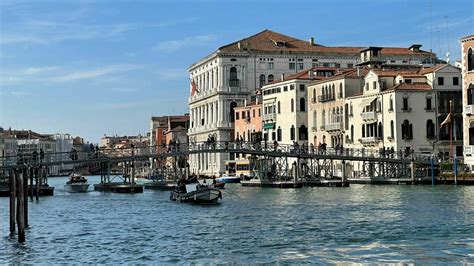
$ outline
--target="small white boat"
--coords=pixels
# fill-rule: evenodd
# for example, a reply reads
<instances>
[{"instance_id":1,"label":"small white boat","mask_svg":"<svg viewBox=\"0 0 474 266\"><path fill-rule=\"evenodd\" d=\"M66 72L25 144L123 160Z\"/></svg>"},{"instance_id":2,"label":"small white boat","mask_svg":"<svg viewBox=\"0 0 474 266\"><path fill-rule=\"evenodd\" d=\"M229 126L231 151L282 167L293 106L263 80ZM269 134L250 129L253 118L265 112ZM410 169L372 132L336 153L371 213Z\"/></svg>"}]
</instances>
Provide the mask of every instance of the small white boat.
<instances>
[{"instance_id":1,"label":"small white boat","mask_svg":"<svg viewBox=\"0 0 474 266\"><path fill-rule=\"evenodd\" d=\"M221 183L240 183L241 179L241 178L234 175L225 174L220 177L216 179L216 182Z\"/></svg>"},{"instance_id":2,"label":"small white boat","mask_svg":"<svg viewBox=\"0 0 474 266\"><path fill-rule=\"evenodd\" d=\"M88 190L89 185L86 178L84 176L77 174L74 173L69 176L69 180L64 186L65 191L73 193L78 192L87 192Z\"/></svg>"}]
</instances>

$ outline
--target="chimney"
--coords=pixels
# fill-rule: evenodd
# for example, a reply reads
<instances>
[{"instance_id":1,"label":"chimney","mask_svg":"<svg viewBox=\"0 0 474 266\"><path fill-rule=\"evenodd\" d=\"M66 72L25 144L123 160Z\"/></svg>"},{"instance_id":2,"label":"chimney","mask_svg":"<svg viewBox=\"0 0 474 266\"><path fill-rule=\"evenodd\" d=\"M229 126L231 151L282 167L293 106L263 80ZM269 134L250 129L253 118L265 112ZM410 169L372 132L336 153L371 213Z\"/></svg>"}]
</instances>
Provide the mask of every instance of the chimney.
<instances>
[{"instance_id":1,"label":"chimney","mask_svg":"<svg viewBox=\"0 0 474 266\"><path fill-rule=\"evenodd\" d=\"M246 108L247 104L247 99L245 99L244 101L244 105Z\"/></svg>"},{"instance_id":2,"label":"chimney","mask_svg":"<svg viewBox=\"0 0 474 266\"><path fill-rule=\"evenodd\" d=\"M361 67L357 66L357 76L360 77L360 68Z\"/></svg>"},{"instance_id":3,"label":"chimney","mask_svg":"<svg viewBox=\"0 0 474 266\"><path fill-rule=\"evenodd\" d=\"M313 76L313 71L312 70L308 70L308 78L312 78Z\"/></svg>"},{"instance_id":4,"label":"chimney","mask_svg":"<svg viewBox=\"0 0 474 266\"><path fill-rule=\"evenodd\" d=\"M238 44L238 48L240 51L242 47L241 46L241 42L238 42L237 46Z\"/></svg>"},{"instance_id":5,"label":"chimney","mask_svg":"<svg viewBox=\"0 0 474 266\"><path fill-rule=\"evenodd\" d=\"M311 37L309 40L310 45L314 45L314 37Z\"/></svg>"},{"instance_id":6,"label":"chimney","mask_svg":"<svg viewBox=\"0 0 474 266\"><path fill-rule=\"evenodd\" d=\"M281 81L284 81L285 75L283 74L281 74Z\"/></svg>"}]
</instances>

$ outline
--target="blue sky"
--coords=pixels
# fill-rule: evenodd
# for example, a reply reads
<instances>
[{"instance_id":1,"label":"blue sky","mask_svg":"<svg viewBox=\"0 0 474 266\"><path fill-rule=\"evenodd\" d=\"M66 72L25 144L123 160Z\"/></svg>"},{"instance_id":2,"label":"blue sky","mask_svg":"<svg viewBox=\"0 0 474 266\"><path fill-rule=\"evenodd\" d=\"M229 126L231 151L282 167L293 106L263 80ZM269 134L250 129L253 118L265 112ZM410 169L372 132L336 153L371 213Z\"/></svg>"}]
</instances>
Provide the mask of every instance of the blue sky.
<instances>
[{"instance_id":1,"label":"blue sky","mask_svg":"<svg viewBox=\"0 0 474 266\"><path fill-rule=\"evenodd\" d=\"M293 1L120 1L19 1L1 0L0 5L0 125L5 128L30 129L44 133L63 132L81 136L96 143L103 134L138 134L148 131L150 116L187 113L187 98L189 93L188 66L223 45L256 33L266 28L305 40L314 36L316 42L325 45L356 46L407 46L420 42L425 50L430 48L429 0ZM450 49L452 61L460 58L460 37L474 33L474 0L456 0L442 1L432 0L431 46L434 52L444 54Z\"/></svg>"}]
</instances>

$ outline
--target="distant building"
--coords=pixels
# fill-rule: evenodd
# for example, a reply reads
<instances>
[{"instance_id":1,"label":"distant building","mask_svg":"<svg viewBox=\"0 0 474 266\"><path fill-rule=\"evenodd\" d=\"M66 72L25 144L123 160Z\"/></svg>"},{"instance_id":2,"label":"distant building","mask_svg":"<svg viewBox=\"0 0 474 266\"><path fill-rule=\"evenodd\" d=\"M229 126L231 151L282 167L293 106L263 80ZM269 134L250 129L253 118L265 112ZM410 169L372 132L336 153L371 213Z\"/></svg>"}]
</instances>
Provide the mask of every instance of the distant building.
<instances>
[{"instance_id":1,"label":"distant building","mask_svg":"<svg viewBox=\"0 0 474 266\"><path fill-rule=\"evenodd\" d=\"M461 39L462 65L462 90L464 110L463 109L464 127L464 162L468 165L470 170L474 172L474 35L470 35Z\"/></svg>"},{"instance_id":2,"label":"distant building","mask_svg":"<svg viewBox=\"0 0 474 266\"><path fill-rule=\"evenodd\" d=\"M4 129L0 130L0 165L5 164L11 164L16 162L17 148L17 140L15 136L11 135L9 131L4 131Z\"/></svg>"}]
</instances>

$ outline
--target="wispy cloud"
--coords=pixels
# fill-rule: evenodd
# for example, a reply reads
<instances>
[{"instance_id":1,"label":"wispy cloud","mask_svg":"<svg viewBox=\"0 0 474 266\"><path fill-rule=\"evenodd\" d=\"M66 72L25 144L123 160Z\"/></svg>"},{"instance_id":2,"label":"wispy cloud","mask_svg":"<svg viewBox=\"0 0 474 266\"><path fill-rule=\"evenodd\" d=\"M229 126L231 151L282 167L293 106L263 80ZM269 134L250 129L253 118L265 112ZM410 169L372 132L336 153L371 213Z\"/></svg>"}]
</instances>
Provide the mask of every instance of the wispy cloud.
<instances>
[{"instance_id":1,"label":"wispy cloud","mask_svg":"<svg viewBox=\"0 0 474 266\"><path fill-rule=\"evenodd\" d=\"M123 64L125 65L111 65L91 70L74 72L60 76L54 77L49 80L54 81L63 82L68 81L73 81L85 79L89 79L107 75L114 73L131 71L143 67L140 65L129 65Z\"/></svg>"},{"instance_id":2,"label":"wispy cloud","mask_svg":"<svg viewBox=\"0 0 474 266\"><path fill-rule=\"evenodd\" d=\"M186 79L188 76L187 72L185 68L172 68L170 69L162 69L157 71L157 74L160 79L167 80L179 80Z\"/></svg>"},{"instance_id":3,"label":"wispy cloud","mask_svg":"<svg viewBox=\"0 0 474 266\"><path fill-rule=\"evenodd\" d=\"M193 47L205 45L215 40L216 40L216 36L215 36L211 34L207 35L201 35L186 37L182 39L176 40L171 40L159 42L154 46L154 49L157 50L165 52L172 52L177 51L181 49L189 47Z\"/></svg>"},{"instance_id":4,"label":"wispy cloud","mask_svg":"<svg viewBox=\"0 0 474 266\"><path fill-rule=\"evenodd\" d=\"M105 78L112 78L113 74L117 74L135 70L138 69L143 68L143 65L125 64L117 64L113 65L108 65L91 69L70 70L65 67L50 66L38 67L29 67L14 71L2 72L0 76L0 81L2 85L18 85L24 83L28 83L35 82L39 83L62 82L70 82L74 81L98 78L98 77Z\"/></svg>"}]
</instances>

